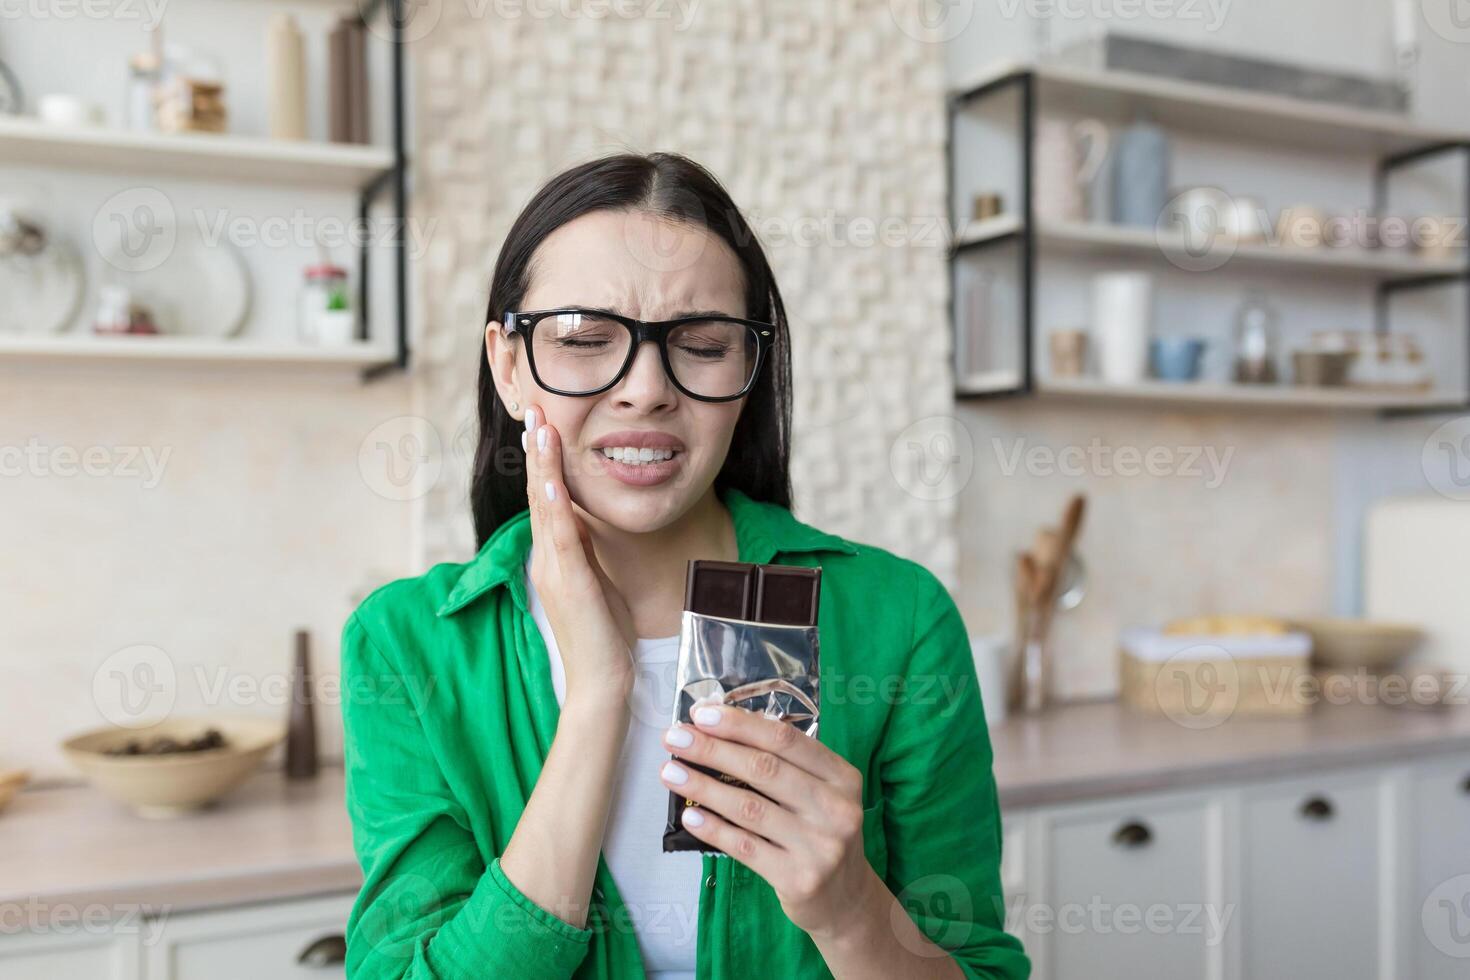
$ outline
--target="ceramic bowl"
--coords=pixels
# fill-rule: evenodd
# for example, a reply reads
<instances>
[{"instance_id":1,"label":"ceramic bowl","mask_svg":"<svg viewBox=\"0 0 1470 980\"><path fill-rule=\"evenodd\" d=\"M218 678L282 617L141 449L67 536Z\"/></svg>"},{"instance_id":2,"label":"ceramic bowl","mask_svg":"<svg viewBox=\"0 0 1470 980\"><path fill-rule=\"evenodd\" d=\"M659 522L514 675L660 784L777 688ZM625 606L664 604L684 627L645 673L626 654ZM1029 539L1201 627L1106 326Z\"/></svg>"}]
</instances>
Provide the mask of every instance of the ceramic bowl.
<instances>
[{"instance_id":1,"label":"ceramic bowl","mask_svg":"<svg viewBox=\"0 0 1470 980\"><path fill-rule=\"evenodd\" d=\"M1326 618L1303 621L1298 625L1312 636L1314 661L1323 666L1376 669L1392 667L1412 653L1424 639L1424 630L1408 625L1345 618Z\"/></svg>"},{"instance_id":2,"label":"ceramic bowl","mask_svg":"<svg viewBox=\"0 0 1470 980\"><path fill-rule=\"evenodd\" d=\"M110 727L77 735L64 742L62 748L69 761L102 793L127 805L142 817L159 818L179 816L210 804L227 794L256 770L269 751L285 737L285 725L275 720L245 716L176 718L138 729ZM165 736L184 741L200 736L209 728L219 729L226 743L222 748L154 755L109 755L107 750L121 748L133 741L146 742Z\"/></svg>"}]
</instances>

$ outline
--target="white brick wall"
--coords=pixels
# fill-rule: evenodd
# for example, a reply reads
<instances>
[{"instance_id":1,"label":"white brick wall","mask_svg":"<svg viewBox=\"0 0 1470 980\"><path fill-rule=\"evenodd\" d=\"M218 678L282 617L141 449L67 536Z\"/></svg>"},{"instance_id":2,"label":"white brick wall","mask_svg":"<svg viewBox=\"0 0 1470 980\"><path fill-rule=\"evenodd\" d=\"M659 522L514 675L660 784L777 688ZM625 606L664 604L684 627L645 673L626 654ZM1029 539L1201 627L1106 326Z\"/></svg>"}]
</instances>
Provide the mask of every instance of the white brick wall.
<instances>
[{"instance_id":1,"label":"white brick wall","mask_svg":"<svg viewBox=\"0 0 1470 980\"><path fill-rule=\"evenodd\" d=\"M475 374L488 282L502 237L524 202L547 177L572 163L621 149L682 151L707 166L725 183L765 242L791 317L795 381L793 479L796 514L808 523L920 559L951 585L957 580L954 495L930 501L907 491L888 463L898 435L918 419L952 416L944 234L945 184L942 43L912 35L914 0L696 0L592 5L568 0L517 3L442 0L439 21L410 48L415 71L416 219L438 222L415 285L420 324L417 383L430 421L454 440L445 475L425 501L426 560L461 559L473 549L467 495ZM610 8L643 15L588 17L584 11Z\"/></svg>"}]
</instances>

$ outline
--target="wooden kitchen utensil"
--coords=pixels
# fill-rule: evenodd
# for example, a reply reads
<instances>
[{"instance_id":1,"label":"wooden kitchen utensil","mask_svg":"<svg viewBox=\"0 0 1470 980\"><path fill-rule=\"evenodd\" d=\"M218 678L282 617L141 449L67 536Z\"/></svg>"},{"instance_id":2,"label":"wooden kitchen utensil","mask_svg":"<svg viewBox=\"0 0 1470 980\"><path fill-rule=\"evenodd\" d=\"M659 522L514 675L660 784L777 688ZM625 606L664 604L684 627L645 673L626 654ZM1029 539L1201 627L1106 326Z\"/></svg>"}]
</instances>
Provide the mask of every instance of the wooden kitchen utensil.
<instances>
[{"instance_id":1,"label":"wooden kitchen utensil","mask_svg":"<svg viewBox=\"0 0 1470 980\"><path fill-rule=\"evenodd\" d=\"M1050 698L1052 672L1047 642L1062 582L1085 513L1085 497L1075 494L1067 503L1060 529L1045 527L1038 532L1033 551L1019 554L1016 567L1017 613L1016 653L1008 688L1008 699L1011 707L1029 713L1042 710Z\"/></svg>"}]
</instances>

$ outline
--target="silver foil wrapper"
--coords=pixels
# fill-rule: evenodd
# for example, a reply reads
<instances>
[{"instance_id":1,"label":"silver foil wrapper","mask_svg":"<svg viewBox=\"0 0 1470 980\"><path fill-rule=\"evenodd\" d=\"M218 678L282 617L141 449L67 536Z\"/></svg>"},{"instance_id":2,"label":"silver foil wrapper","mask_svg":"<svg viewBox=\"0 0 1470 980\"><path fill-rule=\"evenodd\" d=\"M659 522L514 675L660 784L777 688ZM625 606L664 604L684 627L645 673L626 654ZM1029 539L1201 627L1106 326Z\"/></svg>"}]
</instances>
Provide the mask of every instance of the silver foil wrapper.
<instances>
[{"instance_id":1,"label":"silver foil wrapper","mask_svg":"<svg viewBox=\"0 0 1470 980\"><path fill-rule=\"evenodd\" d=\"M790 722L807 735L817 735L820 702L818 629L814 626L777 625L705 615L687 610L683 614L673 722L688 722L694 706L705 703L733 704L774 719Z\"/></svg>"},{"instance_id":2,"label":"silver foil wrapper","mask_svg":"<svg viewBox=\"0 0 1470 980\"><path fill-rule=\"evenodd\" d=\"M683 615L672 722L689 724L694 707L706 703L731 704L790 724L808 736L817 736L820 714L819 649L817 627L773 624L701 614L686 610ZM663 842L664 851L697 850L719 853L718 849L700 841L682 827L682 810L698 804L672 792ZM687 761L687 765L738 786L749 788L743 781Z\"/></svg>"}]
</instances>

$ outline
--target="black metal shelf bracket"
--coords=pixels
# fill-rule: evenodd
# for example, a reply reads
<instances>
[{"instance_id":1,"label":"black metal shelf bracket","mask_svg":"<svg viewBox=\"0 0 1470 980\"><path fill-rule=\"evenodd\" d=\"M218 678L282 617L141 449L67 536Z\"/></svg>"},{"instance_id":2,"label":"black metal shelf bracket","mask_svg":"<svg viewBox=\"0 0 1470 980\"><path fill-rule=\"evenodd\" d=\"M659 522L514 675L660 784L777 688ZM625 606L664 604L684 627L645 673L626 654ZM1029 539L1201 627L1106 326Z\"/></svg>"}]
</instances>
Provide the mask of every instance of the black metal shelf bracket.
<instances>
[{"instance_id":1,"label":"black metal shelf bracket","mask_svg":"<svg viewBox=\"0 0 1470 980\"><path fill-rule=\"evenodd\" d=\"M393 164L365 185L359 194L358 215L362 227L366 229L370 208L387 188L391 188L393 233L390 243L395 281L394 325L395 347L393 359L367 368L363 373L365 383L408 368L410 358L407 249L408 195L407 180L405 66L403 31L405 24L404 0L372 0L362 8L362 20L367 23L383 8L388 25L391 65L391 121ZM362 235L359 247L359 339L366 340L369 326L370 243L375 236Z\"/></svg>"},{"instance_id":2,"label":"black metal shelf bracket","mask_svg":"<svg viewBox=\"0 0 1470 980\"><path fill-rule=\"evenodd\" d=\"M1009 398L1031 393L1034 388L1033 368L1035 255L1036 241L1033 210L1034 140L1036 103L1036 77L1032 70L1019 70L994 79L951 98L948 106L946 150L952 211L963 219L965 212L952 197L959 184L958 165L955 150L955 118L959 111L977 102L1014 89L1019 91L1020 155L1019 189L1021 221L1018 229L986 239L957 243L950 248L951 311L954 349L958 350L959 332L965 328L961 314L958 265L953 258L1007 243L1019 243L1018 271L1020 279L1020 360L1019 383L1016 387L983 391L957 391L956 396L968 399Z\"/></svg>"},{"instance_id":3,"label":"black metal shelf bracket","mask_svg":"<svg viewBox=\"0 0 1470 980\"><path fill-rule=\"evenodd\" d=\"M1390 333L1391 298L1396 294L1450 285L1467 286L1465 343L1466 369L1465 384L1466 402L1455 406L1406 407L1382 409L1379 414L1384 418L1400 418L1463 412L1470 408L1470 261L1461 272L1394 279L1379 283L1376 291L1374 330L1379 336ZM1465 173L1463 181L1462 220L1470 218L1470 142L1438 142L1381 158L1375 171L1373 190L1373 213L1376 221L1381 222L1386 216L1390 179L1397 172L1426 161L1456 153L1464 154Z\"/></svg>"}]
</instances>

